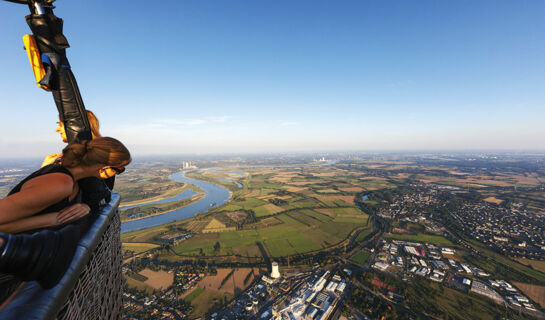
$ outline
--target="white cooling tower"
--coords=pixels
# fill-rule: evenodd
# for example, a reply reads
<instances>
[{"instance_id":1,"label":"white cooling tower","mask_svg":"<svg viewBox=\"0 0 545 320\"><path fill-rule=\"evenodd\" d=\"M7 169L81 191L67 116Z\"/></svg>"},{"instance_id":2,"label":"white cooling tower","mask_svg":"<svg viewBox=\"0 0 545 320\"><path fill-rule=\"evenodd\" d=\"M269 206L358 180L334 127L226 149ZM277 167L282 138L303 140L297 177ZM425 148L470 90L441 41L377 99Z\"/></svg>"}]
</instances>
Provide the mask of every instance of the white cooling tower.
<instances>
[{"instance_id":1,"label":"white cooling tower","mask_svg":"<svg viewBox=\"0 0 545 320\"><path fill-rule=\"evenodd\" d=\"M275 279L280 278L280 276L278 264L277 262L272 262L271 269L272 269L271 273L271 277Z\"/></svg>"}]
</instances>

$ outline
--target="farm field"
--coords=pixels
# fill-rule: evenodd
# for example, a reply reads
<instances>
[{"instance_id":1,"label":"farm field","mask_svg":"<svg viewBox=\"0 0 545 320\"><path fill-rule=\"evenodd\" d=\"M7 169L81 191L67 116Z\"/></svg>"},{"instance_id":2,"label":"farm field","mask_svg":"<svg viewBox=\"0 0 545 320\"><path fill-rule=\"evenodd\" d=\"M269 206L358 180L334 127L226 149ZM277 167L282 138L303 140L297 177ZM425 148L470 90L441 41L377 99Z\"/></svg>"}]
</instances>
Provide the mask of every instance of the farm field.
<instances>
[{"instance_id":1,"label":"farm field","mask_svg":"<svg viewBox=\"0 0 545 320\"><path fill-rule=\"evenodd\" d=\"M423 281L420 279L413 281L411 286L407 288L408 304L412 309L425 310L441 319L455 318L462 319L487 319L492 320L497 318L497 315L503 314L504 310L502 306L495 304L484 298L466 294L446 286L441 286L435 283Z\"/></svg>"},{"instance_id":2,"label":"farm field","mask_svg":"<svg viewBox=\"0 0 545 320\"><path fill-rule=\"evenodd\" d=\"M514 285L519 289L526 295L541 306L545 308L545 286L536 285L517 282L513 282Z\"/></svg>"},{"instance_id":3,"label":"farm field","mask_svg":"<svg viewBox=\"0 0 545 320\"><path fill-rule=\"evenodd\" d=\"M533 260L523 258L519 258L518 261L523 264L526 265L532 266L534 269L542 272L545 273L545 261Z\"/></svg>"},{"instance_id":4,"label":"farm field","mask_svg":"<svg viewBox=\"0 0 545 320\"><path fill-rule=\"evenodd\" d=\"M186 301L190 302L193 308L194 308L190 315L189 319L195 319L199 318L203 316L210 310L212 306L220 304L233 299L233 297L231 294L223 293L219 293L216 291L203 289L199 287L193 290L189 295L184 298Z\"/></svg>"},{"instance_id":5,"label":"farm field","mask_svg":"<svg viewBox=\"0 0 545 320\"><path fill-rule=\"evenodd\" d=\"M139 253L144 252L151 249L159 247L159 245L151 243L140 243L134 242L136 243L122 243L122 251L124 252L129 250L133 252L134 253Z\"/></svg>"},{"instance_id":6,"label":"farm field","mask_svg":"<svg viewBox=\"0 0 545 320\"><path fill-rule=\"evenodd\" d=\"M145 284L155 289L159 290L163 290L172 285L174 277L174 273L169 273L163 270L159 271L154 271L149 269L145 269L138 273L148 278L148 280L144 281Z\"/></svg>"},{"instance_id":7,"label":"farm field","mask_svg":"<svg viewBox=\"0 0 545 320\"><path fill-rule=\"evenodd\" d=\"M225 293L234 295L242 291L250 284L254 277L259 275L259 269L243 268L234 269L226 268L219 268L217 271L217 275L209 275L205 277L199 282L197 286L205 290L212 290L221 293ZM244 285L244 281L248 275L249 277ZM231 272L233 273L224 281ZM253 270L253 275L249 275Z\"/></svg>"},{"instance_id":8,"label":"farm field","mask_svg":"<svg viewBox=\"0 0 545 320\"><path fill-rule=\"evenodd\" d=\"M144 291L149 294L152 294L154 289L143 282L140 281L126 275L124 275L124 278L126 282L129 287L135 288L139 290Z\"/></svg>"},{"instance_id":9,"label":"farm field","mask_svg":"<svg viewBox=\"0 0 545 320\"><path fill-rule=\"evenodd\" d=\"M242 230L223 232L215 234L197 234L193 238L174 247L175 252L179 254L198 255L202 252L206 255L228 255L255 256L260 255L257 243L263 243L271 257L276 257L297 254L322 249L344 240L355 227L367 225L368 216L362 213L354 215L353 211L345 216L342 212L334 218L311 210L296 210L276 216L281 224L253 230ZM213 247L217 241L221 247L219 252L215 251Z\"/></svg>"},{"instance_id":10,"label":"farm field","mask_svg":"<svg viewBox=\"0 0 545 320\"><path fill-rule=\"evenodd\" d=\"M362 212L354 203L356 195L367 189L365 185L374 182L373 188L379 185L385 185L389 182L374 179L364 180L362 174L339 169L334 167L307 167L298 169L270 168L243 169L230 168L231 171L244 172L244 176L232 177L221 171L208 171L203 174L194 174L194 178L203 178L215 182L226 177L240 183L243 187L232 191L232 198L228 203L205 214L170 224L123 234L122 240L128 250L137 249L144 252L144 245L131 243L161 244L156 239L173 227L189 230L194 234L191 238L172 246L173 251L179 256L217 256L260 257L264 255L271 257L281 257L321 250L343 242L356 229L369 228L368 215Z\"/></svg>"}]
</instances>

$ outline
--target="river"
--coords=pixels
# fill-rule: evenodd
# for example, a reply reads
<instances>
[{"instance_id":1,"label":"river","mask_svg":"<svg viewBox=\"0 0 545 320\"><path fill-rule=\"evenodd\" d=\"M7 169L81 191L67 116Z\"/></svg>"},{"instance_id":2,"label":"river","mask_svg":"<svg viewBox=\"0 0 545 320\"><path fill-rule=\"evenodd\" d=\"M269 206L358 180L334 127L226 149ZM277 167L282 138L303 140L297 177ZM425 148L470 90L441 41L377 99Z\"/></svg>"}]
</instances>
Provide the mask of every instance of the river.
<instances>
[{"instance_id":1,"label":"river","mask_svg":"<svg viewBox=\"0 0 545 320\"><path fill-rule=\"evenodd\" d=\"M226 203L230 198L231 194L229 190L219 185L199 180L196 180L185 177L185 172L181 171L170 175L169 178L176 181L195 185L205 192L205 196L198 201L185 207L166 213L131 221L121 223L121 233L124 233L141 229L148 228L192 217L198 213L207 211L212 207L217 207ZM177 197L183 197L178 200L180 200L187 196L186 192L192 190L187 190L182 193L174 197L166 199L159 200L161 203L175 201ZM335 164L337 160L331 160L320 164L310 166L326 166ZM244 177L245 173L234 172L230 172L229 175L236 177ZM239 183L226 178L220 178L221 180L234 183L240 188L243 186ZM272 166L275 167L300 167L295 165L287 165L285 166ZM202 171L217 171L217 168L209 168ZM261 167L259 166L247 166L250 167ZM129 207L121 207L125 209ZM262 166L265 167L272 167L270 166Z\"/></svg>"},{"instance_id":2,"label":"river","mask_svg":"<svg viewBox=\"0 0 545 320\"><path fill-rule=\"evenodd\" d=\"M198 201L185 207L163 214L131 221L123 222L121 225L121 233L147 228L185 219L191 217L200 212L206 212L213 206L220 206L226 203L230 197L230 193L228 189L213 183L186 178L183 171L170 175L169 178L176 181L195 185L205 192L205 196ZM174 201L172 198L160 200L164 202ZM177 197L182 194L175 196Z\"/></svg>"}]
</instances>

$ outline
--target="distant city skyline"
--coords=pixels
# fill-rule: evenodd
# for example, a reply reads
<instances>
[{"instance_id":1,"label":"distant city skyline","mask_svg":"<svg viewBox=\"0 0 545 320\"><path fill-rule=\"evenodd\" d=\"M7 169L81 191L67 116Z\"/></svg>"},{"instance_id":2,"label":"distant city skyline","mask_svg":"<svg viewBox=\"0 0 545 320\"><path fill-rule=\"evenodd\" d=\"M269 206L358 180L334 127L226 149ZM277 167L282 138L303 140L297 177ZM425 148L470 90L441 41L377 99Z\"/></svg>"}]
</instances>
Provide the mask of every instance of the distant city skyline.
<instances>
[{"instance_id":1,"label":"distant city skyline","mask_svg":"<svg viewBox=\"0 0 545 320\"><path fill-rule=\"evenodd\" d=\"M379 2L349 1L338 3L319 1L232 2L164 1L159 4L140 1L125 3L113 1L73 2L58 0L55 13L64 20L64 31L71 45L68 54L87 108L96 112L101 122L101 134L115 137L126 143L133 155L230 153L425 150L545 150L545 22L542 17L545 2L535 1ZM55 131L57 115L52 96L35 86L21 38L29 30L24 18L28 10L25 6L0 1L0 68L1 108L0 127L0 157L35 157L59 151L64 145Z\"/></svg>"}]
</instances>

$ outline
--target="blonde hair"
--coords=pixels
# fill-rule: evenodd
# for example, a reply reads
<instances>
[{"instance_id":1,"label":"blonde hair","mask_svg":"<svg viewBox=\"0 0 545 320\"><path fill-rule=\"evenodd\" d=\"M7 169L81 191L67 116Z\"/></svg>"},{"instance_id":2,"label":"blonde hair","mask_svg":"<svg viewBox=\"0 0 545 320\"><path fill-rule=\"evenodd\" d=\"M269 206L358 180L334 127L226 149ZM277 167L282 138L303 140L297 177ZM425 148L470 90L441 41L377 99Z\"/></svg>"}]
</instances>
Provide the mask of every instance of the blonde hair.
<instances>
[{"instance_id":1,"label":"blonde hair","mask_svg":"<svg viewBox=\"0 0 545 320\"><path fill-rule=\"evenodd\" d=\"M84 141L80 143L72 143L63 149L62 161L62 165L68 168L72 168L78 166L90 166L98 164L115 167L123 167L131 162L131 157L127 148L119 141L110 137L100 137L89 141Z\"/></svg>"},{"instance_id":2,"label":"blonde hair","mask_svg":"<svg viewBox=\"0 0 545 320\"><path fill-rule=\"evenodd\" d=\"M95 139L101 137L101 135L99 131L99 122L97 118L93 112L89 110L86 110L86 112L91 131L92 134L92 138Z\"/></svg>"}]
</instances>

